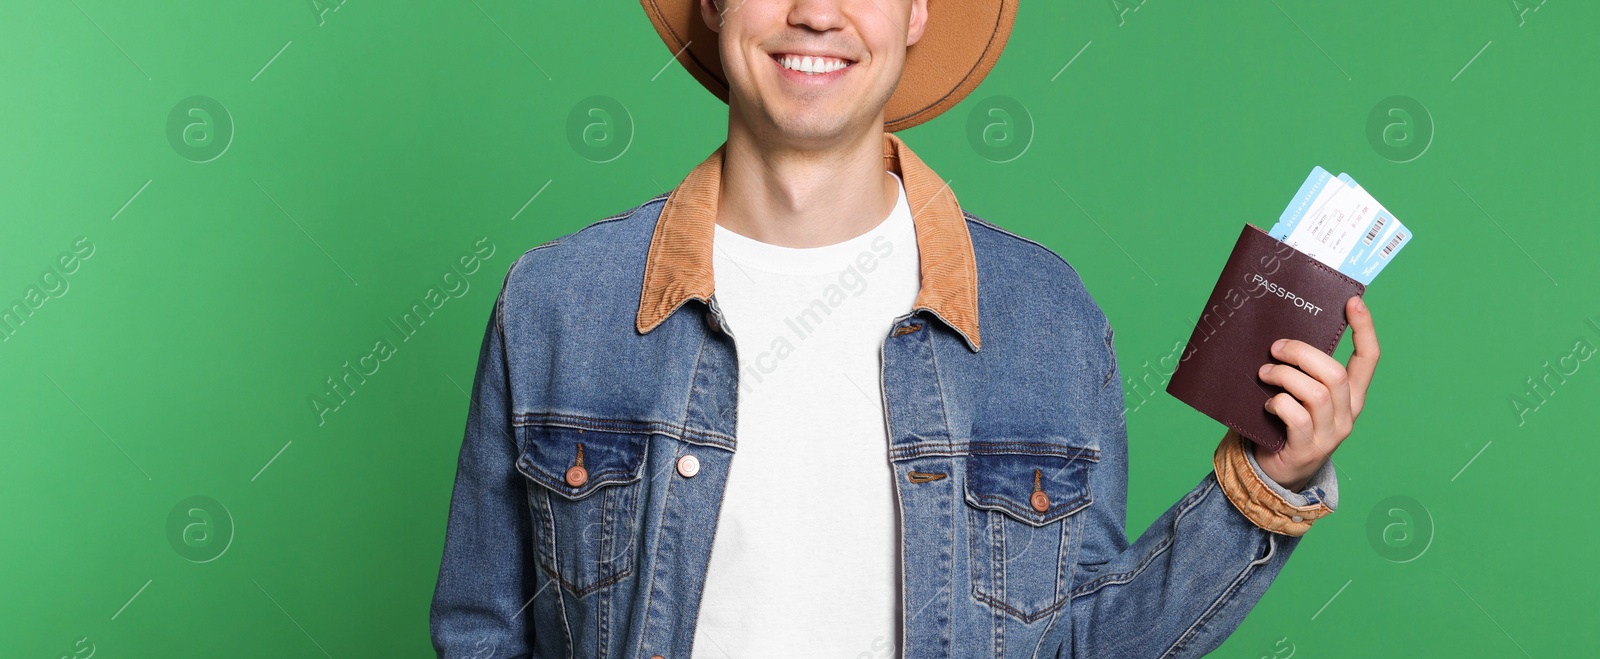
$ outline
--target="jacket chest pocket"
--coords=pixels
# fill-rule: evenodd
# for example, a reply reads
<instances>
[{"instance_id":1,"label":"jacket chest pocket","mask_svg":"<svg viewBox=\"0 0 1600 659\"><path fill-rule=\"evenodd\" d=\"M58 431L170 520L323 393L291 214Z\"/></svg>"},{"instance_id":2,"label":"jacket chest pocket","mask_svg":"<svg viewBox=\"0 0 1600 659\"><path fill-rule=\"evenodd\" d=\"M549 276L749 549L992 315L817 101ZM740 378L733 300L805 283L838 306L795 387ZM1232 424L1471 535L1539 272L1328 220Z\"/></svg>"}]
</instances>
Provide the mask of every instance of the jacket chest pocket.
<instances>
[{"instance_id":1,"label":"jacket chest pocket","mask_svg":"<svg viewBox=\"0 0 1600 659\"><path fill-rule=\"evenodd\" d=\"M1083 517L1073 515L1092 503L1089 476L1098 458L1097 450L1066 447L1052 455L1015 452L994 452L975 444L966 461L966 499L971 573L974 598L1027 624L1049 616L1069 601L1071 572Z\"/></svg>"},{"instance_id":2,"label":"jacket chest pocket","mask_svg":"<svg viewBox=\"0 0 1600 659\"><path fill-rule=\"evenodd\" d=\"M635 539L642 484L641 476L649 435L548 425L517 426L523 451L516 468L536 487L529 487L529 506L535 523L537 567L577 598L606 589L633 574L636 558Z\"/></svg>"}]
</instances>

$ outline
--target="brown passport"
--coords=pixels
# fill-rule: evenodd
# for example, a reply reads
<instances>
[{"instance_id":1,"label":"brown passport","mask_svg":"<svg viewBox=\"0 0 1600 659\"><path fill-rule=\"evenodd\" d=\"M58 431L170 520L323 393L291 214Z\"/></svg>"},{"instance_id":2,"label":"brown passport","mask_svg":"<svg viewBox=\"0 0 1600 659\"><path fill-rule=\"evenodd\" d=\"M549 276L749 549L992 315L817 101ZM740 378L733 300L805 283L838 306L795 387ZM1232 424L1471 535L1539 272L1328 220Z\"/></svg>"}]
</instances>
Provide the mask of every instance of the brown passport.
<instances>
[{"instance_id":1,"label":"brown passport","mask_svg":"<svg viewBox=\"0 0 1600 659\"><path fill-rule=\"evenodd\" d=\"M1166 389L1168 393L1270 451L1279 451L1287 441L1285 422L1263 408L1268 399L1285 390L1261 380L1257 372L1264 363L1284 363L1271 356L1271 345L1279 338L1299 339L1331 355L1348 325L1344 310L1348 298L1363 294L1366 286L1247 223L1225 264Z\"/></svg>"}]
</instances>

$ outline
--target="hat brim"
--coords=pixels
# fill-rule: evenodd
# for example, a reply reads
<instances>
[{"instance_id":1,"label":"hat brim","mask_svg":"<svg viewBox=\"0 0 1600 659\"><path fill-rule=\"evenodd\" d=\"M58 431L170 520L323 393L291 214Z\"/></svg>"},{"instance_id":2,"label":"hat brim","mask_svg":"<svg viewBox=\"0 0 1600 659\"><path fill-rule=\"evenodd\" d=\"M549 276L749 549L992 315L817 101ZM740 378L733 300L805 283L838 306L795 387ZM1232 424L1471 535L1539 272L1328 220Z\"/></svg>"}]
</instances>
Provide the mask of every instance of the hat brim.
<instances>
[{"instance_id":1,"label":"hat brim","mask_svg":"<svg viewBox=\"0 0 1600 659\"><path fill-rule=\"evenodd\" d=\"M928 18L922 38L907 49L905 66L895 91L885 106L885 131L894 132L926 122L957 104L982 82L1002 54L1014 24L1017 0L929 0ZM698 0L641 0L642 6L661 39L675 58L707 89L726 104L729 90L718 47L718 33L710 29L701 18Z\"/></svg>"}]
</instances>

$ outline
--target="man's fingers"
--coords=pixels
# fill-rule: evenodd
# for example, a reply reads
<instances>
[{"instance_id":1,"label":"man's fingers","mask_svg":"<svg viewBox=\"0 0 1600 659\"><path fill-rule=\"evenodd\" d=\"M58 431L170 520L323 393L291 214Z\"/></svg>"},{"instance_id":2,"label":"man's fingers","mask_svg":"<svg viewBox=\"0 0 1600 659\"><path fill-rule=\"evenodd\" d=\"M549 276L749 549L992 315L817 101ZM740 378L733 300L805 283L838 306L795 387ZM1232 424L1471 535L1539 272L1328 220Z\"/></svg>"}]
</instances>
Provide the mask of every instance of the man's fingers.
<instances>
[{"instance_id":1,"label":"man's fingers","mask_svg":"<svg viewBox=\"0 0 1600 659\"><path fill-rule=\"evenodd\" d=\"M1358 295L1347 301L1346 315L1353 332L1354 351L1346 366L1350 392L1350 400L1352 415L1357 415L1363 406L1365 397L1379 359L1380 352L1372 314Z\"/></svg>"},{"instance_id":2,"label":"man's fingers","mask_svg":"<svg viewBox=\"0 0 1600 659\"><path fill-rule=\"evenodd\" d=\"M1273 351L1274 357L1299 367L1302 372L1324 387L1329 398L1328 414L1325 418L1316 407L1317 401L1308 399L1299 392L1291 390L1302 402L1312 402L1309 406L1319 425L1325 424L1328 433L1334 434L1340 431L1342 425L1355 417L1351 410L1346 368L1328 354L1302 341L1289 340ZM1333 423L1337 418L1342 423Z\"/></svg>"},{"instance_id":3,"label":"man's fingers","mask_svg":"<svg viewBox=\"0 0 1600 659\"><path fill-rule=\"evenodd\" d=\"M1262 381L1280 386L1298 402L1300 407L1309 412L1310 418L1316 426L1330 429L1334 429L1335 411L1333 398L1328 388L1320 382L1293 366L1282 364L1275 364L1266 369L1261 375Z\"/></svg>"},{"instance_id":4,"label":"man's fingers","mask_svg":"<svg viewBox=\"0 0 1600 659\"><path fill-rule=\"evenodd\" d=\"M1270 398L1266 406L1269 412L1278 416L1285 422L1288 432L1288 445L1298 445L1305 441L1314 441L1312 416L1290 393L1280 393Z\"/></svg>"}]
</instances>

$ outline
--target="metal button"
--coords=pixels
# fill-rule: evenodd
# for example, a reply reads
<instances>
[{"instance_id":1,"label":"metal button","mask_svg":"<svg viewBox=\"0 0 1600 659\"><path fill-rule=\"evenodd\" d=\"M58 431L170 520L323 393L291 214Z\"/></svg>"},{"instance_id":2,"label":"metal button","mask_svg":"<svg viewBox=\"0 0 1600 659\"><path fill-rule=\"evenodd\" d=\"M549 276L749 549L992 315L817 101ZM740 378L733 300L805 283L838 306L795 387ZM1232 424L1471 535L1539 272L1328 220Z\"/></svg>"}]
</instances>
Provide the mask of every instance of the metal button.
<instances>
[{"instance_id":1,"label":"metal button","mask_svg":"<svg viewBox=\"0 0 1600 659\"><path fill-rule=\"evenodd\" d=\"M691 454L685 454L678 459L676 465L677 470L680 475L686 478L691 478L697 475L700 468L700 464L698 458Z\"/></svg>"},{"instance_id":2,"label":"metal button","mask_svg":"<svg viewBox=\"0 0 1600 659\"><path fill-rule=\"evenodd\" d=\"M1042 484L1042 470L1036 468L1033 483L1033 492L1030 498L1030 505L1036 511L1042 513L1048 510L1050 506L1050 501L1048 495L1043 491Z\"/></svg>"},{"instance_id":3,"label":"metal button","mask_svg":"<svg viewBox=\"0 0 1600 659\"><path fill-rule=\"evenodd\" d=\"M1303 517L1299 515L1292 516L1292 521L1298 523L1303 521Z\"/></svg>"},{"instance_id":4,"label":"metal button","mask_svg":"<svg viewBox=\"0 0 1600 659\"><path fill-rule=\"evenodd\" d=\"M586 483L588 475L584 463L583 445L580 441L576 446L576 454L574 466L569 468L565 473L565 480L568 485L572 487L579 487ZM583 430L577 431L581 434Z\"/></svg>"}]
</instances>

